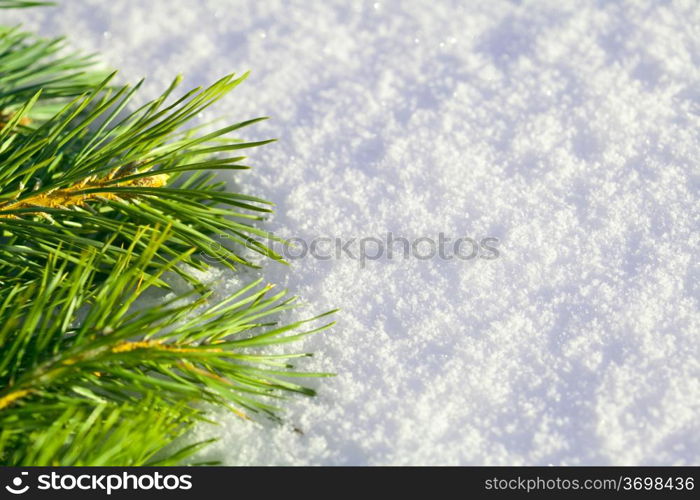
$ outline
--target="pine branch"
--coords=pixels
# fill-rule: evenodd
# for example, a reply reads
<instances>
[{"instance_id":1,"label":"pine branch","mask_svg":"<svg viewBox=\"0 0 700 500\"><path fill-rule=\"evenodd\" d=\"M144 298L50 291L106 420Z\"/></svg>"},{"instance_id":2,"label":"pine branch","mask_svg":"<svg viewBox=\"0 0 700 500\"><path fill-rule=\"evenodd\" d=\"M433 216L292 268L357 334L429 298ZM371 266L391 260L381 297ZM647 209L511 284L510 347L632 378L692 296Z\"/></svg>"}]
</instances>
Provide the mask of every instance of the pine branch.
<instances>
[{"instance_id":1,"label":"pine branch","mask_svg":"<svg viewBox=\"0 0 700 500\"><path fill-rule=\"evenodd\" d=\"M173 407L161 401L150 399L120 403L88 400L80 401L63 398L33 406L25 411L19 409L9 414L0 413L0 464L15 466L106 466L173 465L185 460L208 442L173 450L158 458L168 448L192 427L196 417L195 411L184 407ZM27 425L17 426L18 419L27 420Z\"/></svg>"},{"instance_id":2,"label":"pine branch","mask_svg":"<svg viewBox=\"0 0 700 500\"><path fill-rule=\"evenodd\" d=\"M61 99L74 97L84 94L97 85L106 77L106 72L94 70L95 59L93 55L84 56L73 54L66 54L66 44L63 38L49 39L42 39L21 31L18 27L0 27L0 128L4 128L21 106L39 90L43 92L43 99L34 107L32 119L36 121L41 121L50 117L60 110ZM27 7L46 4L33 2L4 2L4 7ZM26 115L20 124L25 127L33 123Z\"/></svg>"},{"instance_id":3,"label":"pine branch","mask_svg":"<svg viewBox=\"0 0 700 500\"><path fill-rule=\"evenodd\" d=\"M196 423L207 419L207 405L224 406L245 419L260 414L277 419L277 401L290 393L313 395L313 390L292 381L298 377L323 377L329 374L297 372L293 363L309 353L271 354L266 348L291 343L332 326L331 322L309 330L306 323L323 320L331 312L289 325L276 325L273 318L294 305L294 300L254 281L217 304L189 270L206 268L211 257L230 265L254 266L247 256L250 251L284 262L263 240L283 241L256 226L271 209L271 202L226 190L214 171L248 169L240 152L272 141L245 141L230 135L265 118L244 121L209 132L202 126L185 128L196 116L241 83L246 77L227 76L208 88L193 90L178 98L173 97L179 78L158 98L130 112L131 101L140 86L113 86L114 75L101 75L92 69L92 58L65 54L61 40L41 40L12 28L0 28L0 465L168 465L182 462L205 442L176 449L177 439ZM147 289L164 286L163 274L175 271L197 287L145 311L134 306ZM32 1L0 0L0 8L19 8L46 4ZM235 247L223 248L214 238L224 233Z\"/></svg>"},{"instance_id":4,"label":"pine branch","mask_svg":"<svg viewBox=\"0 0 700 500\"><path fill-rule=\"evenodd\" d=\"M0 289L0 435L0 464L19 464L31 459L33 465L48 463L45 454L65 466L66 462L59 457L87 453L84 441L76 439L81 431L69 423L100 410L99 425L110 427L113 412L128 412L147 401L157 409L150 412L155 422L161 407L181 408L161 424L169 429L164 438L168 443L181 434L182 427L204 417L198 409L203 402L224 406L246 419L257 413L275 418L279 409L272 401L284 397L284 391L313 396L314 391L291 381L290 377L323 377L329 374L297 372L292 360L310 356L306 353L272 354L260 351L261 347L286 344L331 327L332 322L304 331L305 324L325 318L329 313L288 325L276 326L270 318L294 306L294 299L285 299L285 291L271 295L269 286L261 288L259 281L249 284L221 302L210 304L208 295L182 294L157 307L133 311L133 305L163 274L178 264L177 260L161 266L145 278L153 257L168 238L167 231L151 236L144 251L134 254L140 246L136 240L107 276L97 284L98 261L105 256L88 249L79 265L70 266L58 256L49 260L40 281ZM55 433L66 437L50 441L65 443L53 454L33 448L28 443ZM153 456L137 446L132 450L118 450L124 458L129 453L135 464ZM26 415L40 415L47 419L43 424ZM153 445L153 453L164 447Z\"/></svg>"},{"instance_id":5,"label":"pine branch","mask_svg":"<svg viewBox=\"0 0 700 500\"><path fill-rule=\"evenodd\" d=\"M206 89L195 89L171 104L164 104L178 84L179 79L159 98L117 120L140 85L113 89L107 87L112 77L105 80L88 94L74 99L57 114L35 129L16 135L20 121L30 114L41 95L37 94L20 109L0 132L0 236L0 281L31 277L40 271L42 262L59 247L81 251L89 247L100 249L112 260L124 254L123 248L143 227L167 223L174 229L154 259L162 263L192 247L198 249L184 261L198 270L208 267L201 255L209 255L233 267L237 264L256 267L243 253L250 250L281 262L283 258L259 240L282 241L252 224L270 212L270 202L250 196L222 191L222 185L211 178L210 170L244 170L250 168L241 163L243 156L212 157L266 144L271 141L245 142L227 135L264 118L249 120L203 134L196 128L181 130L185 124L244 80L247 75L237 78L228 76ZM223 248L214 238L224 233L239 249ZM104 242L116 235L116 239L108 246ZM177 268L186 278L193 279L181 268Z\"/></svg>"}]
</instances>

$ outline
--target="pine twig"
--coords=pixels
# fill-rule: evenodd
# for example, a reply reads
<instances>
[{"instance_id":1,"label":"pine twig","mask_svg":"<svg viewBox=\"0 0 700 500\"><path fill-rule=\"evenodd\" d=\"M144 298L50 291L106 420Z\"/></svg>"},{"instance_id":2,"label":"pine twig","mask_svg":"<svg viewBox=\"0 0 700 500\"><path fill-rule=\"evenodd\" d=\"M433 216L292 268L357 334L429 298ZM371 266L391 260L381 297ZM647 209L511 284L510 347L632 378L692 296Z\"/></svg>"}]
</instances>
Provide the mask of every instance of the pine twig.
<instances>
[{"instance_id":1,"label":"pine twig","mask_svg":"<svg viewBox=\"0 0 700 500\"><path fill-rule=\"evenodd\" d=\"M145 274L158 248L169 237L165 231L148 237L147 250L136 255L139 242L134 242L112 271L99 284L95 269L101 256L93 250L84 255L81 264L73 266L57 257L49 261L40 282L0 289L0 408L0 457L13 455L16 450L32 448L21 436L34 439L43 432L54 432L55 428L37 426L37 422L21 416L53 412L55 417L109 407L117 410L150 401L159 408L166 406L181 408L181 413L174 416L188 426L203 418L198 404L209 403L225 406L244 418L259 413L275 418L279 407L267 400L279 399L286 391L312 396L315 391L290 381L290 377L326 377L327 373L308 373L296 371L292 360L307 357L308 353L272 354L259 351L261 347L286 344L329 328L334 323L323 323L317 328L303 329L308 322L322 321L329 313L287 325L277 326L268 319L294 306L294 299L285 299L285 292L270 294L271 287L260 287L259 281L249 284L221 302L210 304L209 296L181 295L150 309L133 311L133 303L179 261L161 266L156 273ZM66 438L61 453L66 453L66 447L84 447L84 443ZM16 465L21 462L7 462L0 459L1 465ZM133 452L140 456L143 450L137 445ZM77 433L67 426L63 431Z\"/></svg>"}]
</instances>

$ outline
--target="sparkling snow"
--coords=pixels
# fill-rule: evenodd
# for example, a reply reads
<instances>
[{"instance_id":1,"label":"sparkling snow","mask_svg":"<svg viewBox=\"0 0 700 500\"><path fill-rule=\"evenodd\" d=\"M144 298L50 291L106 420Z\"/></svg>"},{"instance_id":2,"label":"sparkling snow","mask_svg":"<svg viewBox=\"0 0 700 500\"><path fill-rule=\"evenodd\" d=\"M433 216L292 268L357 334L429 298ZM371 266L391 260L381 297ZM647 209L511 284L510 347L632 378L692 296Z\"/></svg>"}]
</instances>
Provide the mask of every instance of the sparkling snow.
<instances>
[{"instance_id":1,"label":"sparkling snow","mask_svg":"<svg viewBox=\"0 0 700 500\"><path fill-rule=\"evenodd\" d=\"M126 82L148 76L142 99L162 91L177 72L185 73L185 86L205 85L229 72L253 71L248 81L201 119L225 115L230 121L268 114L273 119L245 132L246 139L279 138L279 142L250 153L254 170L236 178L239 189L276 201L278 212L266 227L286 237L381 238L390 231L398 237L498 237L500 258L463 260L401 258L358 261L346 258L295 260L292 269L268 264L263 276L302 296L309 305L290 319L342 306L333 331L307 340L303 348L318 353L303 368L338 372L338 377L318 382L319 398L292 400L283 426L247 423L223 414L221 427L200 429L197 436L223 438L202 456L233 464L700 464L700 352L698 199L700 152L700 9L696 0L605 2L406 1L342 2L187 0L130 1L64 0L60 8L1 13L2 18L49 35L68 34L73 45L101 56ZM214 272L221 296L238 286L240 277Z\"/></svg>"}]
</instances>

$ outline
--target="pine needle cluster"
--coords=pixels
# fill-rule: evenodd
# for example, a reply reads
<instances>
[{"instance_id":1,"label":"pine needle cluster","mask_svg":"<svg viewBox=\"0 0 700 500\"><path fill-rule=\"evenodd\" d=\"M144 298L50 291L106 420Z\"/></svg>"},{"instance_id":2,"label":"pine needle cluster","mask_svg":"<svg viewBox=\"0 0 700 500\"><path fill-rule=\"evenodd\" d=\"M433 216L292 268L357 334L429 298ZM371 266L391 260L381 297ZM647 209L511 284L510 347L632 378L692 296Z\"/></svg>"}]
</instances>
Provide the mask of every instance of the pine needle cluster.
<instances>
[{"instance_id":1,"label":"pine needle cluster","mask_svg":"<svg viewBox=\"0 0 700 500\"><path fill-rule=\"evenodd\" d=\"M278 325L275 316L294 306L294 300L256 280L219 302L193 272L207 268L212 258L232 268L255 265L246 256L252 251L279 262L283 259L263 242L276 239L258 226L271 209L271 202L226 190L216 171L248 170L241 152L271 141L242 141L232 134L265 118L250 119L211 131L191 124L195 117L241 83L247 76L228 75L209 87L175 96L180 77L157 99L135 108L130 104L140 85L114 85L115 75L94 70L94 57L67 54L63 40L44 40L13 27L0 27L0 465L165 465L183 463L206 442L177 447L183 435L195 425L208 420L212 406L226 407L246 420L260 414L278 419L278 400L290 393L313 395L313 391L293 381L301 377L320 377L328 374L298 372L293 364L310 353L271 354L267 346L291 343L332 326L323 315L292 324ZM154 287L167 287L164 276L175 272L191 284L190 291L146 309L138 307L139 297ZM0 8L33 7L44 2L0 0ZM224 232L232 247L220 246L214 238Z\"/></svg>"}]
</instances>

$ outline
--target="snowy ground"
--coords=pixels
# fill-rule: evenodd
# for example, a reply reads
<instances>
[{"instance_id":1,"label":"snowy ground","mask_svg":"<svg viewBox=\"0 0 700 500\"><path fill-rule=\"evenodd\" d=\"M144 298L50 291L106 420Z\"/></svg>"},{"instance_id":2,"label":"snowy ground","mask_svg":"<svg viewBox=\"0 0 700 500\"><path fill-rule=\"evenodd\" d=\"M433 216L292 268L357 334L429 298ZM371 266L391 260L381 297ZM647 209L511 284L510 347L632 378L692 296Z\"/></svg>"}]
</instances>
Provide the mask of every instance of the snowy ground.
<instances>
[{"instance_id":1,"label":"snowy ground","mask_svg":"<svg viewBox=\"0 0 700 500\"><path fill-rule=\"evenodd\" d=\"M178 71L185 73L187 86L210 83L225 73L252 69L252 78L205 118L226 115L235 120L267 114L274 119L247 132L247 137L281 139L254 153L250 162L258 168L238 180L243 190L277 201L279 213L267 227L288 237L381 238L390 230L396 237L499 238L498 259L380 259L361 263L346 257L296 260L292 269L269 265L264 276L291 288L312 303L308 313L342 306L334 332L308 340L305 346L320 355L305 367L337 371L339 377L319 383L320 397L292 403L285 427L256 426L226 415L216 434L224 438L206 453L231 464L700 464L700 352L698 199L700 150L700 8L695 0L672 2L528 2L464 1L292 2L161 0L137 1L69 0L61 8L1 14L47 35L68 34L75 46L97 52L127 80L148 76L146 95L156 95ZM221 294L234 289L238 278L222 275Z\"/></svg>"}]
</instances>

